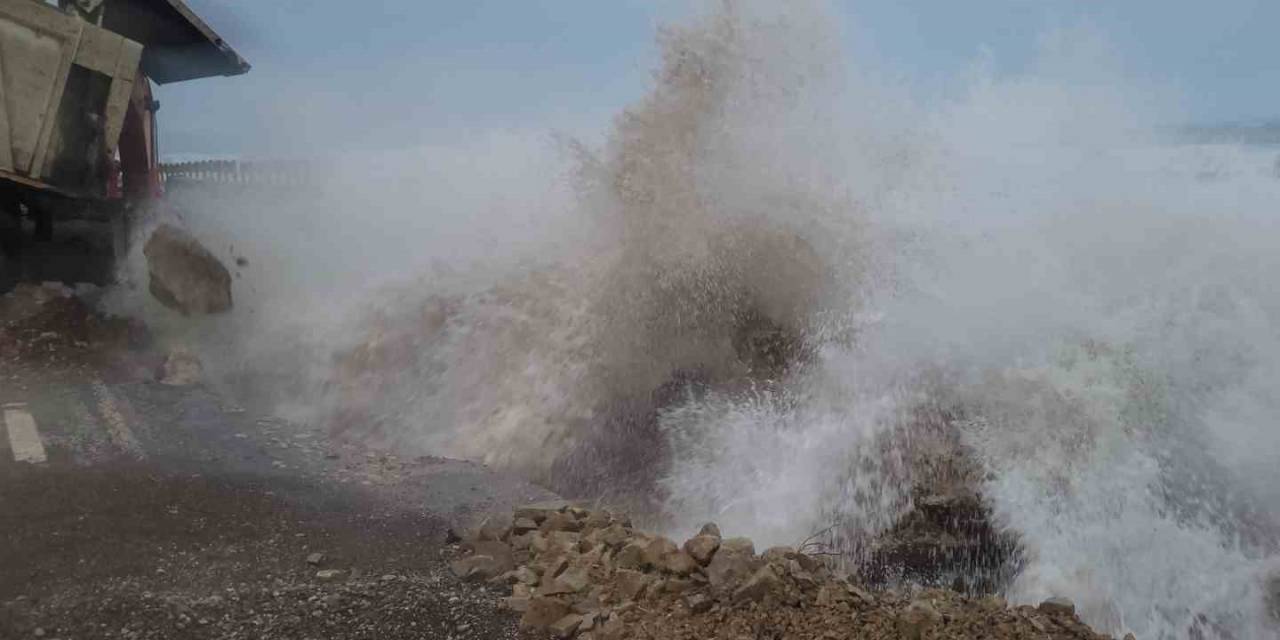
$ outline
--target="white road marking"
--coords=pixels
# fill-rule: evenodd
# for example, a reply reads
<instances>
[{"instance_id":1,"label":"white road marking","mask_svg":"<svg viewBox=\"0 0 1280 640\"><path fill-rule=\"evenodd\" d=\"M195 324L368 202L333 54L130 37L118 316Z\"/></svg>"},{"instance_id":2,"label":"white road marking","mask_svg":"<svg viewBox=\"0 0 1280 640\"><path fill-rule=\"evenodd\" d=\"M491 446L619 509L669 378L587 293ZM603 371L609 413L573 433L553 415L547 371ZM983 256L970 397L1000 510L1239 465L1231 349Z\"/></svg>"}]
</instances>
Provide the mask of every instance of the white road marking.
<instances>
[{"instance_id":1,"label":"white road marking","mask_svg":"<svg viewBox=\"0 0 1280 640\"><path fill-rule=\"evenodd\" d=\"M43 463L47 461L47 456L34 418L27 410L25 405L18 403L4 405L3 412L3 419L7 430L11 451L16 462Z\"/></svg>"},{"instance_id":2,"label":"white road marking","mask_svg":"<svg viewBox=\"0 0 1280 640\"><path fill-rule=\"evenodd\" d=\"M97 399L99 412L107 424L107 428L110 439L116 446L137 458L145 458L145 452L133 434L127 422L118 407L117 401L106 385L100 381L96 380L92 384L92 390Z\"/></svg>"}]
</instances>

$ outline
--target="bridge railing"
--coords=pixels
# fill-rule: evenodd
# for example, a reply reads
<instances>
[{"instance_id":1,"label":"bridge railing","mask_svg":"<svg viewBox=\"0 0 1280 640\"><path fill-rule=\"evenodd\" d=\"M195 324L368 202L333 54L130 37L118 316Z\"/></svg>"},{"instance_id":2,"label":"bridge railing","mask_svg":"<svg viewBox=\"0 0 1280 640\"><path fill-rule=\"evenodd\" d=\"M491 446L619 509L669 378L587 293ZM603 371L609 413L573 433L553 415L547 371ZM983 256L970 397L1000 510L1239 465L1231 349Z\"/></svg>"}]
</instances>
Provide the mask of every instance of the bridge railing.
<instances>
[{"instance_id":1,"label":"bridge railing","mask_svg":"<svg viewBox=\"0 0 1280 640\"><path fill-rule=\"evenodd\" d=\"M221 184L300 186L315 184L321 181L321 172L318 163L302 161L258 160L254 161L234 160L210 160L176 163L161 163L160 168L161 180L167 183L174 180Z\"/></svg>"}]
</instances>

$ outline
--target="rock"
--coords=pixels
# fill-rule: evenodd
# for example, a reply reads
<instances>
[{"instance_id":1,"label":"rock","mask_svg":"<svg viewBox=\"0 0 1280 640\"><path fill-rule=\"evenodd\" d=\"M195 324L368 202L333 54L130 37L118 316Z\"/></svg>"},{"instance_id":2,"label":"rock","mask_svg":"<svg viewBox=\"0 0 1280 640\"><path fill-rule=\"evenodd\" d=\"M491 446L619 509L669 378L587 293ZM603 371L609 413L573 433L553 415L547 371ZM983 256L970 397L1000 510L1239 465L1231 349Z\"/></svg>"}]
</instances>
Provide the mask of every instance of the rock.
<instances>
[{"instance_id":1,"label":"rock","mask_svg":"<svg viewBox=\"0 0 1280 640\"><path fill-rule=\"evenodd\" d=\"M558 574L548 574L544 576L539 587L534 591L535 595L562 595L579 593L586 590L590 583L590 577L585 568L572 568L564 570Z\"/></svg>"},{"instance_id":2,"label":"rock","mask_svg":"<svg viewBox=\"0 0 1280 640\"><path fill-rule=\"evenodd\" d=\"M523 613L528 610L531 598L526 596L518 596L514 595L503 599L503 606L509 610L519 613Z\"/></svg>"},{"instance_id":3,"label":"rock","mask_svg":"<svg viewBox=\"0 0 1280 640\"><path fill-rule=\"evenodd\" d=\"M529 601L519 624L522 629L546 629L569 614L569 605L561 600L547 597L534 597Z\"/></svg>"},{"instance_id":4,"label":"rock","mask_svg":"<svg viewBox=\"0 0 1280 640\"><path fill-rule=\"evenodd\" d=\"M808 571L803 567L799 561L795 559L787 560L786 570L788 574L800 588L807 591L818 587L820 582Z\"/></svg>"},{"instance_id":5,"label":"rock","mask_svg":"<svg viewBox=\"0 0 1280 640\"><path fill-rule=\"evenodd\" d=\"M568 559L561 555L552 558L548 558L539 565L542 571L541 577L543 581L549 580L560 575L568 566Z\"/></svg>"},{"instance_id":6,"label":"rock","mask_svg":"<svg viewBox=\"0 0 1280 640\"><path fill-rule=\"evenodd\" d=\"M564 531L538 533L531 543L530 549L539 554L559 555L576 551L581 539L578 533Z\"/></svg>"},{"instance_id":7,"label":"rock","mask_svg":"<svg viewBox=\"0 0 1280 640\"><path fill-rule=\"evenodd\" d=\"M797 554L793 548L786 546L777 546L767 549L761 556L764 561L775 564L783 565Z\"/></svg>"},{"instance_id":8,"label":"rock","mask_svg":"<svg viewBox=\"0 0 1280 640\"><path fill-rule=\"evenodd\" d=\"M664 554L660 560L659 565L661 569L677 576L688 576L699 570L702 566L689 554L678 550Z\"/></svg>"},{"instance_id":9,"label":"rock","mask_svg":"<svg viewBox=\"0 0 1280 640\"><path fill-rule=\"evenodd\" d=\"M514 517L518 519L525 518L529 519L536 523L541 524L551 513L558 513L568 507L568 503L564 501L549 501L551 502L534 503L517 508L514 513Z\"/></svg>"},{"instance_id":10,"label":"rock","mask_svg":"<svg viewBox=\"0 0 1280 640\"><path fill-rule=\"evenodd\" d=\"M325 581L331 581L336 579L341 576L343 572L341 570L333 569L328 569L326 570L320 570L315 574L316 578Z\"/></svg>"},{"instance_id":11,"label":"rock","mask_svg":"<svg viewBox=\"0 0 1280 640\"><path fill-rule=\"evenodd\" d=\"M760 568L733 593L733 602L759 602L769 595L780 596L784 587L783 582L771 565L765 565Z\"/></svg>"},{"instance_id":12,"label":"rock","mask_svg":"<svg viewBox=\"0 0 1280 640\"><path fill-rule=\"evenodd\" d=\"M160 224L145 244L143 252L148 264L150 293L161 303L184 314L214 314L224 312L232 308L231 277L225 266L186 231L169 224Z\"/></svg>"},{"instance_id":13,"label":"rock","mask_svg":"<svg viewBox=\"0 0 1280 640\"><path fill-rule=\"evenodd\" d=\"M683 550L702 566L709 564L721 542L720 537L704 534L700 534L686 541L683 546Z\"/></svg>"},{"instance_id":14,"label":"rock","mask_svg":"<svg viewBox=\"0 0 1280 640\"><path fill-rule=\"evenodd\" d=\"M613 564L620 569L642 569L645 565L645 550L638 543L632 542L625 545L613 558Z\"/></svg>"},{"instance_id":15,"label":"rock","mask_svg":"<svg viewBox=\"0 0 1280 640\"><path fill-rule=\"evenodd\" d=\"M942 616L931 603L925 600L915 600L908 605L898 618L900 636L906 640L918 640L930 628L942 622Z\"/></svg>"},{"instance_id":16,"label":"rock","mask_svg":"<svg viewBox=\"0 0 1280 640\"><path fill-rule=\"evenodd\" d=\"M540 579L539 575L527 566L521 566L514 571L514 578L518 583L536 587Z\"/></svg>"},{"instance_id":17,"label":"rock","mask_svg":"<svg viewBox=\"0 0 1280 640\"><path fill-rule=\"evenodd\" d=\"M508 540L509 544L514 551L523 551L529 549L533 540L537 534L536 531L523 534L524 535L512 535Z\"/></svg>"},{"instance_id":18,"label":"rock","mask_svg":"<svg viewBox=\"0 0 1280 640\"><path fill-rule=\"evenodd\" d=\"M569 514L560 512L554 512L547 515L541 523L539 528L543 533L558 532L577 532L582 530L582 523Z\"/></svg>"},{"instance_id":19,"label":"rock","mask_svg":"<svg viewBox=\"0 0 1280 640\"><path fill-rule=\"evenodd\" d=\"M816 604L820 606L828 606L837 603L846 603L853 598L847 591L831 584L825 584L819 587L815 600Z\"/></svg>"},{"instance_id":20,"label":"rock","mask_svg":"<svg viewBox=\"0 0 1280 640\"><path fill-rule=\"evenodd\" d=\"M692 612L696 614L700 614L710 610L714 602L709 596L703 593L695 593L685 596L684 601L687 608Z\"/></svg>"},{"instance_id":21,"label":"rock","mask_svg":"<svg viewBox=\"0 0 1280 640\"><path fill-rule=\"evenodd\" d=\"M651 581L649 576L641 572L624 569L620 569L615 574L615 583L617 587L617 596L623 601L635 601L642 598Z\"/></svg>"},{"instance_id":22,"label":"rock","mask_svg":"<svg viewBox=\"0 0 1280 640\"><path fill-rule=\"evenodd\" d=\"M510 563L485 555L473 555L450 563L450 570L457 577L464 580L477 582L491 580L505 573Z\"/></svg>"},{"instance_id":23,"label":"rock","mask_svg":"<svg viewBox=\"0 0 1280 640\"><path fill-rule=\"evenodd\" d=\"M702 527L697 535L704 536L711 536L720 539L722 536L719 527L714 523L705 523Z\"/></svg>"},{"instance_id":24,"label":"rock","mask_svg":"<svg viewBox=\"0 0 1280 640\"><path fill-rule=\"evenodd\" d=\"M631 538L631 534L620 524L614 523L605 528L592 532L589 537L590 540L603 544L611 548L619 548Z\"/></svg>"},{"instance_id":25,"label":"rock","mask_svg":"<svg viewBox=\"0 0 1280 640\"><path fill-rule=\"evenodd\" d=\"M529 518L516 518L512 524L512 533L518 535L523 534L530 531L537 530L539 526L535 521Z\"/></svg>"},{"instance_id":26,"label":"rock","mask_svg":"<svg viewBox=\"0 0 1280 640\"><path fill-rule=\"evenodd\" d=\"M625 636L626 632L626 627L624 622L619 618L615 617L606 621L598 627L594 634L597 640L619 640Z\"/></svg>"},{"instance_id":27,"label":"rock","mask_svg":"<svg viewBox=\"0 0 1280 640\"><path fill-rule=\"evenodd\" d=\"M1063 597L1055 597L1044 601L1038 606L1038 610L1048 615L1065 616L1074 616L1075 612L1075 608L1074 604L1070 599Z\"/></svg>"},{"instance_id":28,"label":"rock","mask_svg":"<svg viewBox=\"0 0 1280 640\"><path fill-rule=\"evenodd\" d=\"M512 527L512 520L510 517L496 516L488 516L478 525L472 538L477 541L501 541L507 537L507 533Z\"/></svg>"},{"instance_id":29,"label":"rock","mask_svg":"<svg viewBox=\"0 0 1280 640\"><path fill-rule=\"evenodd\" d=\"M324 560L325 556L321 553L312 553L306 557L306 563L313 565L320 565Z\"/></svg>"},{"instance_id":30,"label":"rock","mask_svg":"<svg viewBox=\"0 0 1280 640\"><path fill-rule=\"evenodd\" d=\"M570 588L572 593L578 593L586 590L590 583L590 578L586 569L577 568L566 570L555 578L556 581Z\"/></svg>"},{"instance_id":31,"label":"rock","mask_svg":"<svg viewBox=\"0 0 1280 640\"><path fill-rule=\"evenodd\" d=\"M199 382L203 374L203 368L200 360L195 354L185 347L175 347L168 352L157 380L162 384L173 386L189 386Z\"/></svg>"},{"instance_id":32,"label":"rock","mask_svg":"<svg viewBox=\"0 0 1280 640\"><path fill-rule=\"evenodd\" d=\"M604 607L604 602L601 595L596 594L594 588L592 593L585 594L577 597L571 607L572 612L585 616L598 611Z\"/></svg>"},{"instance_id":33,"label":"rock","mask_svg":"<svg viewBox=\"0 0 1280 640\"><path fill-rule=\"evenodd\" d=\"M565 639L573 637L584 619L581 615L573 614L568 614L559 619L550 626L550 631L556 638Z\"/></svg>"},{"instance_id":34,"label":"rock","mask_svg":"<svg viewBox=\"0 0 1280 640\"><path fill-rule=\"evenodd\" d=\"M479 541L463 545L469 549L474 556L489 556L495 563L494 568L500 575L515 568L514 555L512 549L507 545L501 542L491 541Z\"/></svg>"},{"instance_id":35,"label":"rock","mask_svg":"<svg viewBox=\"0 0 1280 640\"><path fill-rule=\"evenodd\" d=\"M741 582L746 579L755 571L758 561L755 557L753 543L747 538L731 538L722 541L718 550L706 569L707 578L712 588L720 592L730 592Z\"/></svg>"},{"instance_id":36,"label":"rock","mask_svg":"<svg viewBox=\"0 0 1280 640\"><path fill-rule=\"evenodd\" d=\"M853 595L866 604L873 605L876 603L875 597L869 592L852 583L846 583L845 587L848 592Z\"/></svg>"},{"instance_id":37,"label":"rock","mask_svg":"<svg viewBox=\"0 0 1280 640\"><path fill-rule=\"evenodd\" d=\"M607 511L600 510L589 513L583 521L583 531L592 531L609 527L611 524L612 519L610 515Z\"/></svg>"},{"instance_id":38,"label":"rock","mask_svg":"<svg viewBox=\"0 0 1280 640\"><path fill-rule=\"evenodd\" d=\"M672 540L660 536L652 539L643 547L642 558L644 568L662 569L664 558L670 554L678 552L678 548Z\"/></svg>"}]
</instances>

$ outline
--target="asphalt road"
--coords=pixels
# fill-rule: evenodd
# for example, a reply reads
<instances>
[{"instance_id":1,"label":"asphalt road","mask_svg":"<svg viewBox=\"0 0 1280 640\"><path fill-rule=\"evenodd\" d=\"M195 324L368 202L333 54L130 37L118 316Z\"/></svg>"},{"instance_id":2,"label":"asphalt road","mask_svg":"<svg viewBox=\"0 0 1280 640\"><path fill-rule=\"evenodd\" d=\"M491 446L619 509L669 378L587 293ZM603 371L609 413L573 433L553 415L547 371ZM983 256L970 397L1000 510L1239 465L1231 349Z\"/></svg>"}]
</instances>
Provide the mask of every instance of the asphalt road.
<instances>
[{"instance_id":1,"label":"asphalt road","mask_svg":"<svg viewBox=\"0 0 1280 640\"><path fill-rule=\"evenodd\" d=\"M410 458L329 439L326 434L245 411L204 386L172 387L141 377L113 380L90 368L54 375L6 362L0 380L0 638L489 638L514 636L514 617L498 609L496 588L460 584L446 572L445 531L519 503L549 499L551 495L520 480L465 462L429 457Z\"/></svg>"}]
</instances>

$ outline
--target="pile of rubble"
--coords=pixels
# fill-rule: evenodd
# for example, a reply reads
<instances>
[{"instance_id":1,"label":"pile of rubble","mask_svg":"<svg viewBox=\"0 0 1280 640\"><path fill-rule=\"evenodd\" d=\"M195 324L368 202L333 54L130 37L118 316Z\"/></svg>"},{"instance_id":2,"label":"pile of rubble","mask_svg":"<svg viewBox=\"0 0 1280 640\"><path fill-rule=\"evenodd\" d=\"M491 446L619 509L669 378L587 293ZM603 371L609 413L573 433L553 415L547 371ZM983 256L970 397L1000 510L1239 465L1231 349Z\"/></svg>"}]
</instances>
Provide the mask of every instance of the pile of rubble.
<instances>
[{"instance_id":1,"label":"pile of rubble","mask_svg":"<svg viewBox=\"0 0 1280 640\"><path fill-rule=\"evenodd\" d=\"M20 284L11 291L0 296L0 360L31 360L50 365L77 363L94 354L113 349L126 348L144 343L148 340L144 325L128 319L104 316L95 312L89 302L100 293L96 286L81 283L74 288L58 283L49 282L41 284Z\"/></svg>"},{"instance_id":2,"label":"pile of rubble","mask_svg":"<svg viewBox=\"0 0 1280 640\"><path fill-rule=\"evenodd\" d=\"M1035 607L1008 607L998 598L971 599L951 591L932 589L916 593L874 592L835 575L822 560L787 547L774 547L757 554L751 539L723 538L717 526L710 523L681 546L664 537L634 530L628 518L560 503L522 507L509 518L485 520L475 531L460 539L460 556L450 564L454 574L463 579L510 585L507 607L521 614L522 629L549 632L553 637L604 640L628 638L789 638L835 640L850 638L1104 638L1079 621L1069 600L1055 598Z\"/></svg>"}]
</instances>

